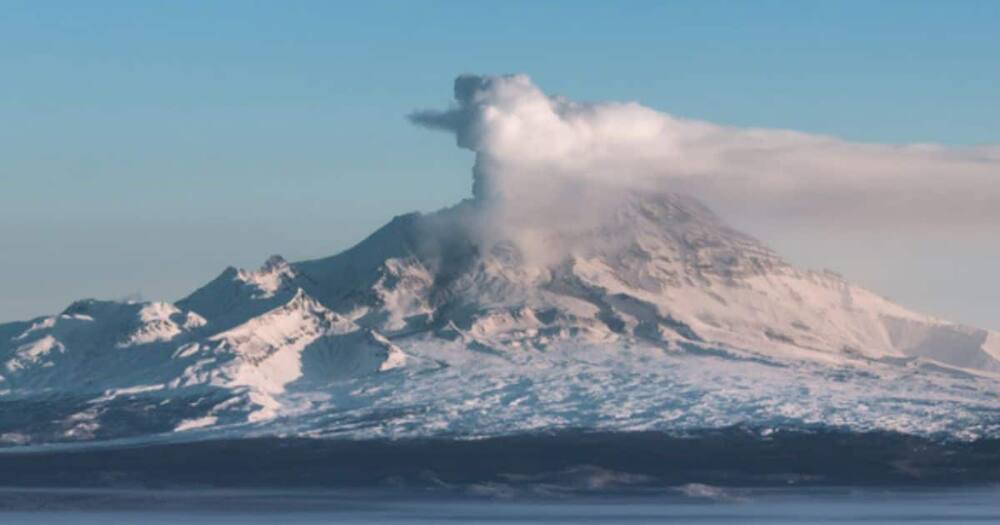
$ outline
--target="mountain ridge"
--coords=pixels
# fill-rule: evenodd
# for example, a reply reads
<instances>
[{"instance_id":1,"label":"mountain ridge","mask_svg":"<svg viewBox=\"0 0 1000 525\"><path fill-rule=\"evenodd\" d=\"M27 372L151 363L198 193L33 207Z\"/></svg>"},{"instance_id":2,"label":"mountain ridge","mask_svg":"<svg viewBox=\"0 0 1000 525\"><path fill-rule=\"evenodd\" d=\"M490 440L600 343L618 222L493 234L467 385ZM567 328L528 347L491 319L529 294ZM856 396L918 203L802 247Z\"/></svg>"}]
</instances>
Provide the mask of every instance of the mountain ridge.
<instances>
[{"instance_id":1,"label":"mountain ridge","mask_svg":"<svg viewBox=\"0 0 1000 525\"><path fill-rule=\"evenodd\" d=\"M358 244L332 257L292 263L274 255L255 271L231 268L175 304L78 300L59 315L0 325L0 403L9 409L44 404L52 417L26 426L23 417L0 417L0 442L22 444L167 435L344 435L348 436L497 435L549 428L681 430L743 423L781 428L813 425L973 437L998 433L1000 334L946 322L909 311L832 273L797 270L760 242L728 226L697 200L673 193L630 193L582 221L501 230L489 202L470 200L432 214L401 214ZM783 389L809 389L819 399L796 399ZM170 402L172 397L186 400L187 409Z\"/></svg>"}]
</instances>

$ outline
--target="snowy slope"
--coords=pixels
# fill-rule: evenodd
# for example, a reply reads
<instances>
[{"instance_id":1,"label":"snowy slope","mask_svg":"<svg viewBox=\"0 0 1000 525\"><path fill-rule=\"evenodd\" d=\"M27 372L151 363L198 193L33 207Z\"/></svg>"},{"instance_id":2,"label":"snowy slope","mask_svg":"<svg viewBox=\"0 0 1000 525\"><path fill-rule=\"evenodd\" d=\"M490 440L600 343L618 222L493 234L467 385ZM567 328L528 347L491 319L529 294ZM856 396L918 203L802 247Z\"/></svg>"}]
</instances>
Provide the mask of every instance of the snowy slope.
<instances>
[{"instance_id":1,"label":"snowy slope","mask_svg":"<svg viewBox=\"0 0 1000 525\"><path fill-rule=\"evenodd\" d=\"M176 304L79 301L58 315L0 327L0 441L11 444L94 439L276 434L353 436L492 435L560 428L681 431L737 425L766 429L823 425L856 430L885 430L966 438L1000 434L1000 334L916 314L828 272L797 270L759 242L726 226L699 202L676 194L632 194L599 222L567 229L557 224L531 233L546 250L542 257L520 238L482 234L492 217L482 202L468 201L433 214L399 216L353 248L328 258L291 264L275 256L256 272L232 268Z\"/></svg>"}]
</instances>

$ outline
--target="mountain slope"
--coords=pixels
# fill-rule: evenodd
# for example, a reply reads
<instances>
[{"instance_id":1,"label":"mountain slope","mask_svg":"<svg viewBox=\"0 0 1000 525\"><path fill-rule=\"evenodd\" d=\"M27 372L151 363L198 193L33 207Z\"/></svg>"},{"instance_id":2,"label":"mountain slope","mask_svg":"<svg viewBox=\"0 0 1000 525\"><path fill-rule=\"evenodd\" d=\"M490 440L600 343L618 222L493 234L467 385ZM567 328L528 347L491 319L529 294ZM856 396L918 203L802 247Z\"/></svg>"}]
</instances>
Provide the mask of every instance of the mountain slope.
<instances>
[{"instance_id":1,"label":"mountain slope","mask_svg":"<svg viewBox=\"0 0 1000 525\"><path fill-rule=\"evenodd\" d=\"M667 193L632 193L591 222L514 231L490 231L495 221L488 203L472 200L429 215L400 215L358 245L329 258L291 264L275 256L256 272L232 268L176 304L79 301L55 316L0 327L0 440L10 444L125 438L140 439L273 434L315 436L477 436L569 428L679 432L736 425L764 429L819 426L970 438L1000 434L1000 335L914 313L832 274L795 269L758 241L730 228L694 199Z\"/></svg>"}]
</instances>

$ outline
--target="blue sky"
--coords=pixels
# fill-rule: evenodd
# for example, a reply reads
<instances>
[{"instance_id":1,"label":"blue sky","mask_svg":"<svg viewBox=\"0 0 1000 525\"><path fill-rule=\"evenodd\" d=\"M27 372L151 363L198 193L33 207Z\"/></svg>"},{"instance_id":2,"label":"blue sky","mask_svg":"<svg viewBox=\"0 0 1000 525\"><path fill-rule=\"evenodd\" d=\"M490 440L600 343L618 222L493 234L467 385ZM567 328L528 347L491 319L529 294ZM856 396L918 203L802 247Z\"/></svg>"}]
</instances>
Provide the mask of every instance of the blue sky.
<instances>
[{"instance_id":1,"label":"blue sky","mask_svg":"<svg viewBox=\"0 0 1000 525\"><path fill-rule=\"evenodd\" d=\"M732 125L788 128L869 142L1000 143L1000 2L809 2L276 2L4 2L0 10L0 267L0 321L58 311L75 298L91 296L115 298L139 292L146 298L175 300L230 265L257 266L272 252L298 259L328 255L348 246L396 214L445 206L469 194L472 153L454 148L451 138L413 127L403 117L414 109L447 105L456 74L524 72L546 90L581 100L633 100L670 113ZM977 276L990 276L991 238L978 238L946 251L980 247L973 255L953 259L940 250L886 247L885 259L914 267L902 273L865 259L865 245L850 238L798 244L794 235L754 231L800 261L824 264L910 305L953 318L1000 328L1000 285L984 288ZM977 279L960 277L954 267L968 268Z\"/></svg>"}]
</instances>

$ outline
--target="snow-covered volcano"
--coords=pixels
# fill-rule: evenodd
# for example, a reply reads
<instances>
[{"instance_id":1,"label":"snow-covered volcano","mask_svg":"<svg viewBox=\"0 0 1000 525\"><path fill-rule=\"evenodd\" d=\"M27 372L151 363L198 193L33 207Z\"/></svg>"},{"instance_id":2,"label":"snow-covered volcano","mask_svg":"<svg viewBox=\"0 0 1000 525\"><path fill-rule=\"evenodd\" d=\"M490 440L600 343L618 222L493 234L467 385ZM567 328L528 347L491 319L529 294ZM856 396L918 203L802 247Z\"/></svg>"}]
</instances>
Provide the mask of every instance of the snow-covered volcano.
<instances>
[{"instance_id":1,"label":"snow-covered volcano","mask_svg":"<svg viewBox=\"0 0 1000 525\"><path fill-rule=\"evenodd\" d=\"M907 310L832 273L797 270L759 242L732 229L694 199L663 192L629 192L591 224L556 225L534 234L534 244L547 247L544 258L501 232L482 234L496 215L487 201L471 200L432 214L400 215L353 248L329 258L293 263L274 256L256 271L229 269L176 304L78 301L56 316L0 325L0 440L7 444L104 439L265 435L348 436L484 436L566 428L681 432L738 425L761 429L825 426L851 430L885 430L965 438L1000 434L1000 334L946 322Z\"/></svg>"},{"instance_id":2,"label":"snow-covered volcano","mask_svg":"<svg viewBox=\"0 0 1000 525\"><path fill-rule=\"evenodd\" d=\"M525 77L464 77L456 80L454 108L413 114L413 122L454 133L459 146L475 151L473 198L436 213L400 215L353 248L328 258L290 263L275 255L256 271L231 268L175 304L80 300L54 316L0 326L0 444L27 444L84 440L236 437L260 435L370 437L485 436L568 429L611 431L653 430L674 433L738 426L760 430L822 428L862 431L880 430L955 438L1000 437L1000 334L942 321L910 311L831 273L797 269L756 240L727 226L701 203L676 191L705 179L741 192L748 163L763 170L775 154L781 178L757 177L775 196L801 182L786 177L790 165L816 177L813 163L797 164L801 151L848 154L837 140L779 131L735 130L676 118L633 104L580 104L544 94ZM893 148L856 147L867 158L901 154Z\"/></svg>"}]
</instances>

